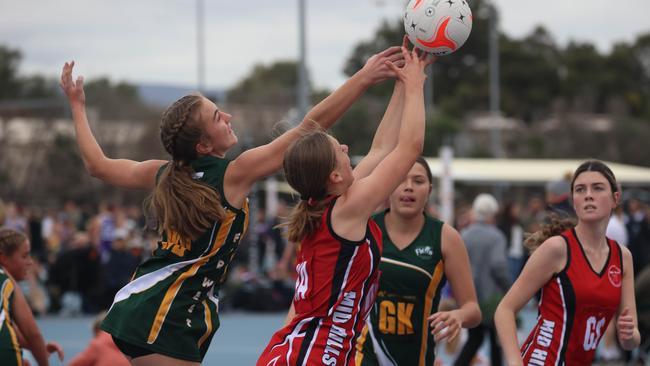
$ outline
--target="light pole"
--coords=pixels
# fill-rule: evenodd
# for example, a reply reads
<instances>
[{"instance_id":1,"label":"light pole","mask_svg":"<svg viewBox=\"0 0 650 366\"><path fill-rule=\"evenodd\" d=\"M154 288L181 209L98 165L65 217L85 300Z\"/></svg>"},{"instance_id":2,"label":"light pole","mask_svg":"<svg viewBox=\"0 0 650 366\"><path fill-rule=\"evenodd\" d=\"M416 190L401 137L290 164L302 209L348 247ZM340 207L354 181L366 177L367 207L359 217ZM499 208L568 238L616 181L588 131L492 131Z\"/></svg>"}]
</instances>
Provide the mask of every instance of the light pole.
<instances>
[{"instance_id":1,"label":"light pole","mask_svg":"<svg viewBox=\"0 0 650 366\"><path fill-rule=\"evenodd\" d=\"M500 158L504 157L504 152L502 148L500 119L501 121L500 102L500 81L499 52L498 13L495 4L491 2L487 5L489 9L489 67L490 71L489 82L489 94L490 114L492 123L491 136L491 147L494 158Z\"/></svg>"},{"instance_id":2,"label":"light pole","mask_svg":"<svg viewBox=\"0 0 650 366\"><path fill-rule=\"evenodd\" d=\"M205 66L204 35L204 0L196 0L196 5L197 13L196 12L197 21L197 88L199 92L204 92L205 84Z\"/></svg>"},{"instance_id":3,"label":"light pole","mask_svg":"<svg viewBox=\"0 0 650 366\"><path fill-rule=\"evenodd\" d=\"M504 158L505 154L502 144L501 127L501 122L502 118L500 108L500 77L499 54L499 39L498 24L499 22L497 8L493 0L487 4L489 17L489 68L490 72L489 81L489 93L490 115L492 126L490 137L492 154L495 159ZM493 189L494 195L498 201L502 201L505 189L504 184L496 184Z\"/></svg>"},{"instance_id":4,"label":"light pole","mask_svg":"<svg viewBox=\"0 0 650 366\"><path fill-rule=\"evenodd\" d=\"M306 7L305 0L298 0L299 18L299 57L298 74L297 97L298 121L301 121L304 117L306 115L309 101L308 76L306 62L306 27L305 23L306 13Z\"/></svg>"}]
</instances>

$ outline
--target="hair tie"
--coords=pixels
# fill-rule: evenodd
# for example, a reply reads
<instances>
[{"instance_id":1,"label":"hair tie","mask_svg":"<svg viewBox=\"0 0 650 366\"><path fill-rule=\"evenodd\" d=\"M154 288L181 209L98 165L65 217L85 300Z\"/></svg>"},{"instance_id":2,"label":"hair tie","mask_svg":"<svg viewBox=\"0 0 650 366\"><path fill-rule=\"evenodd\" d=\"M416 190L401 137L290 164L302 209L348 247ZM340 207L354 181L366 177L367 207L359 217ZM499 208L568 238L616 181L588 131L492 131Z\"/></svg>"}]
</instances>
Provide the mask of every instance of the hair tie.
<instances>
[{"instance_id":1,"label":"hair tie","mask_svg":"<svg viewBox=\"0 0 650 366\"><path fill-rule=\"evenodd\" d=\"M316 205L317 201L317 200L311 197L306 197L308 196L301 195L300 199L303 201L305 201L308 206L312 206L312 207Z\"/></svg>"}]
</instances>

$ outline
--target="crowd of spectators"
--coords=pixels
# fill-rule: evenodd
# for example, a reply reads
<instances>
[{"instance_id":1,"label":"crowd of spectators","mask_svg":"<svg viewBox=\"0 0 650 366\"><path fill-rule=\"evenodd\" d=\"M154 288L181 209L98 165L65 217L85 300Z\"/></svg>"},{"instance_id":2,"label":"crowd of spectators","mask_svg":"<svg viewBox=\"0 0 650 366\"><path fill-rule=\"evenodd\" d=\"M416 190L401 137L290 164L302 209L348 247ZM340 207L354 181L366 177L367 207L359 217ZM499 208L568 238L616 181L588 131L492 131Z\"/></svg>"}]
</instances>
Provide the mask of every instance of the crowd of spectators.
<instances>
[{"instance_id":1,"label":"crowd of spectators","mask_svg":"<svg viewBox=\"0 0 650 366\"><path fill-rule=\"evenodd\" d=\"M86 313L95 313L110 306L115 292L128 282L138 264L156 248L159 235L151 228L147 229L146 220L140 205L125 206L107 203L94 207L69 201L57 208L44 208L33 205L23 205L7 200L2 205L0 217L4 226L26 233L30 239L35 266L31 280L25 287L36 313L67 311L71 309ZM258 210L250 230L255 233L243 241L224 292L232 298L226 299L226 304L250 310L271 310L282 307L290 300L292 267L286 250L286 241L277 225L287 213L287 205L281 203L276 216L268 217L263 210ZM535 231L550 213L569 216L573 215L569 201L569 186L563 181L548 183L545 197L532 197L526 202L507 201L498 203L500 208L494 222L506 239L505 249L510 280L515 280L528 256L522 244L526 233ZM612 216L608 235L631 250L637 275L650 261L650 212L647 205L637 198L628 198ZM460 232L475 221L470 204L457 208L458 215L454 225ZM268 309L255 302L246 299L256 291L266 291L283 300L265 305Z\"/></svg>"},{"instance_id":2,"label":"crowd of spectators","mask_svg":"<svg viewBox=\"0 0 650 366\"><path fill-rule=\"evenodd\" d=\"M129 281L138 264L149 256L158 245L159 235L147 222L140 206L136 205L125 206L107 203L93 207L69 201L57 208L42 208L37 206L23 205L7 200L0 206L0 225L25 233L30 238L34 266L27 283L22 284L35 313L92 314L109 308L116 292ZM278 265L284 249L284 239L276 226L279 221L276 217L265 219L264 212L260 211L256 216L258 219L252 228L256 233L242 242L242 247L231 268L228 282L223 288L224 297L222 306L261 311L286 309L292 297L293 280L285 260L282 267L286 270L279 270ZM261 302L254 301L253 294L267 293L272 301ZM251 237L256 237L254 245L249 243Z\"/></svg>"},{"instance_id":3,"label":"crowd of spectators","mask_svg":"<svg viewBox=\"0 0 650 366\"><path fill-rule=\"evenodd\" d=\"M68 315L97 313L110 307L115 293L127 283L139 263L157 247L159 236L148 224L139 205L126 206L106 203L94 207L69 201L59 207L43 208L36 205L23 205L6 200L0 203L0 224L25 233L30 237L34 267L28 281L22 285L35 314L51 313ZM257 210L246 238L232 264L227 282L222 287L221 301L225 310L234 309L253 311L282 311L288 308L292 299L294 281L292 263L293 246L287 244L278 225L287 213L288 206L281 202L276 214L270 217L262 210ZM488 223L499 239L497 257L501 271L487 271L501 274L497 281L500 285L515 281L527 258L527 250L522 246L526 234L537 230L550 214L570 217L574 215L569 199L569 185L563 180L547 184L545 197L534 196L525 201L512 201L494 202L489 217L477 217L477 208L469 204L458 206L454 226L462 233L467 245L479 253L484 251L479 239L474 244L473 233ZM623 203L612 215L607 235L630 249L633 255L635 273L650 272L650 209L644 201L633 196L627 196ZM472 262L476 271L481 267ZM431 212L435 216L436 209L432 207ZM484 272L479 277L486 280ZM266 301L257 301L261 296Z\"/></svg>"}]
</instances>

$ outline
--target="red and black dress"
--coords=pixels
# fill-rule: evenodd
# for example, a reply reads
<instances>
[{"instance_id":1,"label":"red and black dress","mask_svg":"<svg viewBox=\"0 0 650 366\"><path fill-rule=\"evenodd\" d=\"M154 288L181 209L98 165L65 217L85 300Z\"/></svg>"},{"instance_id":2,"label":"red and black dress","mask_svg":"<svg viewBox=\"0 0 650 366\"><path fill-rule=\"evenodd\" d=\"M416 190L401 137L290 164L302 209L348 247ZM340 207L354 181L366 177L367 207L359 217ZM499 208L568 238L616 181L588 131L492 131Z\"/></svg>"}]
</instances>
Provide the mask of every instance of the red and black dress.
<instances>
[{"instance_id":1,"label":"red and black dress","mask_svg":"<svg viewBox=\"0 0 650 366\"><path fill-rule=\"evenodd\" d=\"M369 220L364 239L357 242L347 240L338 236L333 230L331 224L331 212L337 198L332 198L323 215L320 227L317 232L302 241L297 259L297 278L293 303L296 315L288 325L276 332L258 360L257 365L265 366L296 365L354 365L354 360L356 339L363 329L365 320L375 299L379 274L378 268L381 255L381 231L374 221Z\"/></svg>"},{"instance_id":2,"label":"red and black dress","mask_svg":"<svg viewBox=\"0 0 650 366\"><path fill-rule=\"evenodd\" d=\"M606 239L609 250L608 259L600 272L594 270L587 258L583 248L573 228L561 234L567 245L567 266L544 285L538 310L539 314L537 323L523 345L521 351L524 365L559 365L574 366L591 365L597 346L612 318L617 312L621 299L621 291L623 272L622 252L620 247L614 240Z\"/></svg>"}]
</instances>

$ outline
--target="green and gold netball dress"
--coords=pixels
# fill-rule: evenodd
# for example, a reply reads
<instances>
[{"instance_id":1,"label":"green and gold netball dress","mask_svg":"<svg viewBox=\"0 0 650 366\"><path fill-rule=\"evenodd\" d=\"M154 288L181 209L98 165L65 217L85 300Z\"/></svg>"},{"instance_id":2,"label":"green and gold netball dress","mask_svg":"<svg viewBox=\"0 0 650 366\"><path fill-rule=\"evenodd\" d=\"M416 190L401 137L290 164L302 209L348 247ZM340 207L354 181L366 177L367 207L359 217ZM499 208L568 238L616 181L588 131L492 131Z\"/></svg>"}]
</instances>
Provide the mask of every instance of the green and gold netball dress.
<instances>
[{"instance_id":1,"label":"green and gold netball dress","mask_svg":"<svg viewBox=\"0 0 650 366\"><path fill-rule=\"evenodd\" d=\"M12 311L11 307L13 298L14 284L10 277L6 273L4 269L0 266L0 343L0 364L10 366L16 365L19 366L23 364L22 357L22 351L17 338L12 322Z\"/></svg>"},{"instance_id":2,"label":"green and gold netball dress","mask_svg":"<svg viewBox=\"0 0 650 366\"><path fill-rule=\"evenodd\" d=\"M383 251L380 266L381 273L377 297L363 332L357 340L356 366L381 365L433 365L435 357L435 345L427 319L432 314L436 312L440 298L440 291L445 281L441 250L441 233L443 223L425 215L425 224L415 240L402 250L395 246L386 230L385 219L386 211L373 216L383 235Z\"/></svg>"},{"instance_id":3,"label":"green and gold netball dress","mask_svg":"<svg viewBox=\"0 0 650 366\"><path fill-rule=\"evenodd\" d=\"M203 359L212 338L219 325L218 312L218 291L241 238L245 233L248 223L248 203L238 210L226 202L223 187L223 179L229 160L209 156L200 158L192 162L195 173L194 178L204 182L218 190L226 213L225 219L216 222L195 241L183 240L176 232L165 232L152 256L138 267L131 282L121 289L116 295L106 318L101 327L118 339L153 352L176 358L199 362Z\"/></svg>"}]
</instances>

